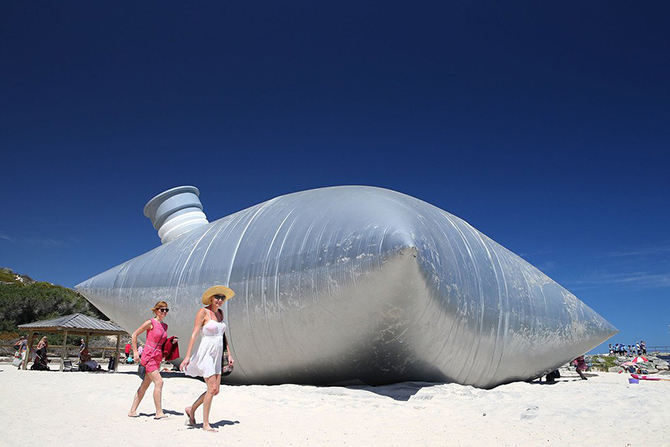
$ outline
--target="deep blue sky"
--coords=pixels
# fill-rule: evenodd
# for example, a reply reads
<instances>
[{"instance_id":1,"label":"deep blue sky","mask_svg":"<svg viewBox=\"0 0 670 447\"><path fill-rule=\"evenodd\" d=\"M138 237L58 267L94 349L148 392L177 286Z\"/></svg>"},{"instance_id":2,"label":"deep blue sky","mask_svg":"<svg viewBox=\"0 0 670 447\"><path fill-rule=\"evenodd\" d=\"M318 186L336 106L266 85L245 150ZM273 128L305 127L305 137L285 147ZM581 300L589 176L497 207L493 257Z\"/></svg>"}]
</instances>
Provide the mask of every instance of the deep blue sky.
<instances>
[{"instance_id":1,"label":"deep blue sky","mask_svg":"<svg viewBox=\"0 0 670 447\"><path fill-rule=\"evenodd\" d=\"M141 208L153 195L176 185L191 184L199 187L208 218L214 220L277 195L324 186L350 184L382 186L423 199L464 219L565 286L621 330L611 341L631 343L643 339L650 345L670 345L670 152L670 7L667 2L455 2L335 1L169 2L0 2L0 130L2 210L0 214L0 264L41 280L72 286L161 243Z\"/></svg>"}]
</instances>

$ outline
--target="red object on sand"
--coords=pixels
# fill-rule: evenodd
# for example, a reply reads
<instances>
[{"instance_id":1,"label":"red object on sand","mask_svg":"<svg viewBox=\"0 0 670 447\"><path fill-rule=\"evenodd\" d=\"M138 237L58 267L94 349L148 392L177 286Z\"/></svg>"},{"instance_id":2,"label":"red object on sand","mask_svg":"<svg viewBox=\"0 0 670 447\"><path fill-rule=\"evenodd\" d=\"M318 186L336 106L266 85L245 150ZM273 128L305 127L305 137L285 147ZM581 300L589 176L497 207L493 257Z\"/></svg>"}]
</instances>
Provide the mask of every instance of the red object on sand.
<instances>
[{"instance_id":1,"label":"red object on sand","mask_svg":"<svg viewBox=\"0 0 670 447\"><path fill-rule=\"evenodd\" d=\"M644 375L632 374L631 375L632 377L639 380L659 381L670 381L670 379L665 379L658 377L653 377Z\"/></svg>"}]
</instances>

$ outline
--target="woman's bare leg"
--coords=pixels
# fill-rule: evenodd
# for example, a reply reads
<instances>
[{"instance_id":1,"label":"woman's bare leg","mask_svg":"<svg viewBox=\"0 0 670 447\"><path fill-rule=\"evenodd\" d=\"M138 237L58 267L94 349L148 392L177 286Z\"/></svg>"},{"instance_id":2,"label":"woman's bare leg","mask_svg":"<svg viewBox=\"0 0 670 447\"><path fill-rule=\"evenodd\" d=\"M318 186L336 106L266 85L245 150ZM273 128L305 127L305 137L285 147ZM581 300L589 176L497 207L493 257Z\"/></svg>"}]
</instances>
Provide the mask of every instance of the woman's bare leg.
<instances>
[{"instance_id":1,"label":"woman's bare leg","mask_svg":"<svg viewBox=\"0 0 670 447\"><path fill-rule=\"evenodd\" d=\"M151 382L149 375L145 375L145 377L139 387L135 394L131 408L128 414L129 417L137 417L137 409L143 397Z\"/></svg>"},{"instance_id":2,"label":"woman's bare leg","mask_svg":"<svg viewBox=\"0 0 670 447\"><path fill-rule=\"evenodd\" d=\"M153 397L156 410L155 419L159 419L167 417L164 413L162 407L162 396L163 380L158 370L146 374L154 384L154 388Z\"/></svg>"},{"instance_id":3,"label":"woman's bare leg","mask_svg":"<svg viewBox=\"0 0 670 447\"><path fill-rule=\"evenodd\" d=\"M194 426L196 425L195 412L199 406L203 403L204 399L204 397L206 393L202 393L190 407L186 407L185 412L189 418L189 425Z\"/></svg>"},{"instance_id":4,"label":"woman's bare leg","mask_svg":"<svg viewBox=\"0 0 670 447\"><path fill-rule=\"evenodd\" d=\"M205 379L207 386L207 390L204 396L203 403L203 430L215 432L218 431L210 426L209 419L209 415L211 407L213 397L219 393L220 381L220 374L216 374Z\"/></svg>"}]
</instances>

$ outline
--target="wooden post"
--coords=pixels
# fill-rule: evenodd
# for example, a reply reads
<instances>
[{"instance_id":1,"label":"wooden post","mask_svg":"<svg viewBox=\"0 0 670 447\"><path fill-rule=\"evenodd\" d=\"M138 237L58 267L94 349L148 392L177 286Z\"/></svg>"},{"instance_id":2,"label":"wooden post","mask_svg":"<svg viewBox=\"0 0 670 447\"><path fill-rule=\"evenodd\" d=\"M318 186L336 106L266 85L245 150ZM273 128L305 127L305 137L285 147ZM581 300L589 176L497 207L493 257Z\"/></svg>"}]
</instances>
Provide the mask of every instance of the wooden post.
<instances>
[{"instance_id":1,"label":"wooden post","mask_svg":"<svg viewBox=\"0 0 670 447\"><path fill-rule=\"evenodd\" d=\"M27 370L27 364L32 351L33 341L34 343L34 336L35 334L32 330L29 334L28 342L26 348L26 353L25 358L23 362L23 370Z\"/></svg>"},{"instance_id":2,"label":"wooden post","mask_svg":"<svg viewBox=\"0 0 670 447\"><path fill-rule=\"evenodd\" d=\"M89 343L90 333L86 333L85 336L85 348L88 352L92 360L92 353L89 347Z\"/></svg>"},{"instance_id":3,"label":"wooden post","mask_svg":"<svg viewBox=\"0 0 670 447\"><path fill-rule=\"evenodd\" d=\"M67 339L68 331L66 330L64 331L63 340L63 346L61 352L61 358L60 371L62 372L64 369L64 362L67 357Z\"/></svg>"},{"instance_id":4,"label":"wooden post","mask_svg":"<svg viewBox=\"0 0 670 447\"><path fill-rule=\"evenodd\" d=\"M120 359L120 334L117 334L116 353L116 358L114 371L117 372L118 372L118 367Z\"/></svg>"}]
</instances>

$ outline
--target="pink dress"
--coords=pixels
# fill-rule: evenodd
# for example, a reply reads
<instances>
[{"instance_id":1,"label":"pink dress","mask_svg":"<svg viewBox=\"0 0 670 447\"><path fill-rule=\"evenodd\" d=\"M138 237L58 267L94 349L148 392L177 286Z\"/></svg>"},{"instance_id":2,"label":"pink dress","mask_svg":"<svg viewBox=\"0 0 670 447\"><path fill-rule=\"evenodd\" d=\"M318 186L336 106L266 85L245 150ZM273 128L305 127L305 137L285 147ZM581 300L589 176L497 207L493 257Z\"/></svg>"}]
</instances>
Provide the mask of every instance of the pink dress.
<instances>
[{"instance_id":1,"label":"pink dress","mask_svg":"<svg viewBox=\"0 0 670 447\"><path fill-rule=\"evenodd\" d=\"M202 327L201 332L202 337L197 352L191 356L189 363L184 371L187 376L207 378L216 374L221 374L221 370L223 353L223 335L227 326L224 321L218 322L215 318L210 318L210 321Z\"/></svg>"},{"instance_id":2,"label":"pink dress","mask_svg":"<svg viewBox=\"0 0 670 447\"><path fill-rule=\"evenodd\" d=\"M149 373L158 370L163 357L163 353L162 349L164 344L167 339L167 324L158 322L159 321L152 317L152 330L147 331L146 342L144 349L141 355L141 364L146 367L146 372Z\"/></svg>"}]
</instances>

